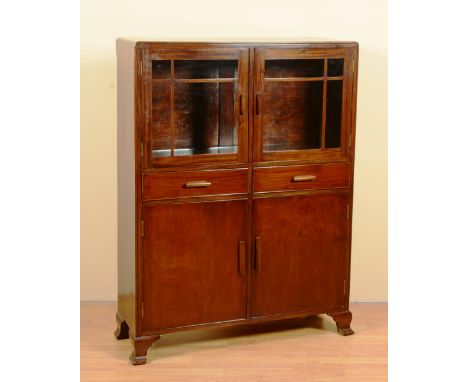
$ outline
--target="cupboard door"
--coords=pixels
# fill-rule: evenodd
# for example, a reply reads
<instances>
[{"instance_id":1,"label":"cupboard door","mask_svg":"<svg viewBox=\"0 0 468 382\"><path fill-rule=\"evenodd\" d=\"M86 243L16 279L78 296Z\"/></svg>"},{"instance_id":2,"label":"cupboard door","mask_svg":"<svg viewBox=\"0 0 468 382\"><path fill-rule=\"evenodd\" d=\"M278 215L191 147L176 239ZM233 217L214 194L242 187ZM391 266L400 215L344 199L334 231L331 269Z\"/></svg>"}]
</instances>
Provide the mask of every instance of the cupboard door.
<instances>
[{"instance_id":1,"label":"cupboard door","mask_svg":"<svg viewBox=\"0 0 468 382\"><path fill-rule=\"evenodd\" d=\"M351 114L346 105L351 91L350 80L352 76L352 53L350 49L343 48L287 49L255 49L255 109L254 128L255 140L254 161L315 159L322 160L336 160L347 156Z\"/></svg>"},{"instance_id":2,"label":"cupboard door","mask_svg":"<svg viewBox=\"0 0 468 382\"><path fill-rule=\"evenodd\" d=\"M143 208L144 228L142 266L143 277L142 284L142 300L144 304L144 314L142 320L143 333L159 332L158 330L204 323L241 319L246 318L247 231L247 201L243 200L231 201L156 205Z\"/></svg>"},{"instance_id":3,"label":"cupboard door","mask_svg":"<svg viewBox=\"0 0 468 382\"><path fill-rule=\"evenodd\" d=\"M186 163L235 162L247 162L248 98L248 49L232 48L201 48L181 49L153 48L143 50L142 68L144 143L144 167L175 165Z\"/></svg>"},{"instance_id":4,"label":"cupboard door","mask_svg":"<svg viewBox=\"0 0 468 382\"><path fill-rule=\"evenodd\" d=\"M255 244L252 303L252 317L311 311L324 312L345 306L345 292L348 251L348 227L347 214L348 194L331 192L305 196L261 198L254 200L254 230Z\"/></svg>"}]
</instances>

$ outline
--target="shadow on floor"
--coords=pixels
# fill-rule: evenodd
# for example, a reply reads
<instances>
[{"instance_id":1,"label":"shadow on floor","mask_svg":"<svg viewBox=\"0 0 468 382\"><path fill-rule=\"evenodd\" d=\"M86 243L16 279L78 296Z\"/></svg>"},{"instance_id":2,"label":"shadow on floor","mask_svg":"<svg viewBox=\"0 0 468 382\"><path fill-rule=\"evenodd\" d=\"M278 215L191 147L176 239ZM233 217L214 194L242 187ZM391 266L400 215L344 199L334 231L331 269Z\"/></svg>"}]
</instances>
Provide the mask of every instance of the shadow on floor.
<instances>
[{"instance_id":1,"label":"shadow on floor","mask_svg":"<svg viewBox=\"0 0 468 382\"><path fill-rule=\"evenodd\" d=\"M218 348L222 348L236 343L249 344L276 341L297 336L303 336L305 331L309 329L317 329L315 334L334 332L336 332L336 327L333 320L319 316L311 316L303 318L297 318L227 327L187 331L162 335L160 340L156 341L148 351L148 362L163 358L182 354L188 351L193 352L199 350ZM266 337L265 334L275 334ZM189 350L187 345L192 345Z\"/></svg>"}]
</instances>

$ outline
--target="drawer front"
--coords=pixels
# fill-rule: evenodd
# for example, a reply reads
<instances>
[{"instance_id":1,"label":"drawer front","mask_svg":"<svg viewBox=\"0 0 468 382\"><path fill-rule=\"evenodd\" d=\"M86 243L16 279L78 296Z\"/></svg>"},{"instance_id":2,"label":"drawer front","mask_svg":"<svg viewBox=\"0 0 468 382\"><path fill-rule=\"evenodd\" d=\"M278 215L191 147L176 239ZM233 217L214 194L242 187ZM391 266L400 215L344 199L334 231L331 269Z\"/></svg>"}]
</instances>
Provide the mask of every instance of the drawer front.
<instances>
[{"instance_id":1,"label":"drawer front","mask_svg":"<svg viewBox=\"0 0 468 382\"><path fill-rule=\"evenodd\" d=\"M143 200L149 200L173 198L213 195L238 194L243 194L248 192L248 173L247 169L236 169L232 170L194 171L186 171L174 173L161 173L143 174L142 194Z\"/></svg>"},{"instance_id":2,"label":"drawer front","mask_svg":"<svg viewBox=\"0 0 468 382\"><path fill-rule=\"evenodd\" d=\"M254 169L254 192L282 191L295 190L301 190L327 188L335 188L349 187L351 171L348 163L340 164L328 164L306 165L271 167L263 167Z\"/></svg>"}]
</instances>

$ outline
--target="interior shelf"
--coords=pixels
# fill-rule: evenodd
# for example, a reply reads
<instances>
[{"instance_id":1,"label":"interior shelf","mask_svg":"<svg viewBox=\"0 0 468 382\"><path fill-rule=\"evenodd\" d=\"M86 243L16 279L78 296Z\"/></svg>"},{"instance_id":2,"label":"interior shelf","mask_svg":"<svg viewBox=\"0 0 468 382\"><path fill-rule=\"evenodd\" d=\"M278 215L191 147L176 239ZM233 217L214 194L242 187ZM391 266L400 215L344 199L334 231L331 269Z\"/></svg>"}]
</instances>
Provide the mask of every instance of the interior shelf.
<instances>
[{"instance_id":1,"label":"interior shelf","mask_svg":"<svg viewBox=\"0 0 468 382\"><path fill-rule=\"evenodd\" d=\"M237 153L238 149L238 146L214 146L216 147L200 148L184 148L174 149L174 156L200 155L201 154L224 154ZM156 150L152 150L153 157L168 157L172 154L170 149L160 149Z\"/></svg>"}]
</instances>

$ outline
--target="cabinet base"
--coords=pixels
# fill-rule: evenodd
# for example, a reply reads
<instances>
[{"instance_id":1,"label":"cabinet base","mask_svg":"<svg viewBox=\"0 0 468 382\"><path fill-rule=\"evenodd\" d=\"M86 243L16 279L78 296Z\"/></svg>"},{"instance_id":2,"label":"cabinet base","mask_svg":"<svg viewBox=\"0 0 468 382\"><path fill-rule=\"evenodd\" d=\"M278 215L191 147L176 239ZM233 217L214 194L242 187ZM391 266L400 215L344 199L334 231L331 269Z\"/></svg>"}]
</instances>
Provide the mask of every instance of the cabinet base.
<instances>
[{"instance_id":1,"label":"cabinet base","mask_svg":"<svg viewBox=\"0 0 468 382\"><path fill-rule=\"evenodd\" d=\"M346 336L354 334L354 331L351 329L350 324L352 320L352 313L349 311L344 311L340 312L328 313L329 316L333 318L336 324L338 332L341 335Z\"/></svg>"},{"instance_id":2,"label":"cabinet base","mask_svg":"<svg viewBox=\"0 0 468 382\"><path fill-rule=\"evenodd\" d=\"M114 336L118 339L130 338L133 345L133 351L130 357L130 360L133 365L141 365L147 363L147 354L148 350L154 342L160 339L160 335L156 334L146 336L142 336L134 338L131 334L129 334L128 326L118 313L117 314L116 318L118 326ZM332 317L336 324L338 333L343 336L353 335L354 333L350 326L352 319L352 313L349 311L342 311L340 312L326 313L331 317ZM213 327L226 326L219 322L218 325L213 325ZM245 321L241 324L254 324L250 321ZM270 320L261 320L265 322ZM227 325L231 327L231 324Z\"/></svg>"},{"instance_id":3,"label":"cabinet base","mask_svg":"<svg viewBox=\"0 0 468 382\"><path fill-rule=\"evenodd\" d=\"M153 342L157 341L160 337L158 334L153 336L148 336L133 338L132 336L131 338L133 345L133 351L130 357L130 361L131 361L133 365L141 365L147 363L147 352L153 343Z\"/></svg>"}]
</instances>

